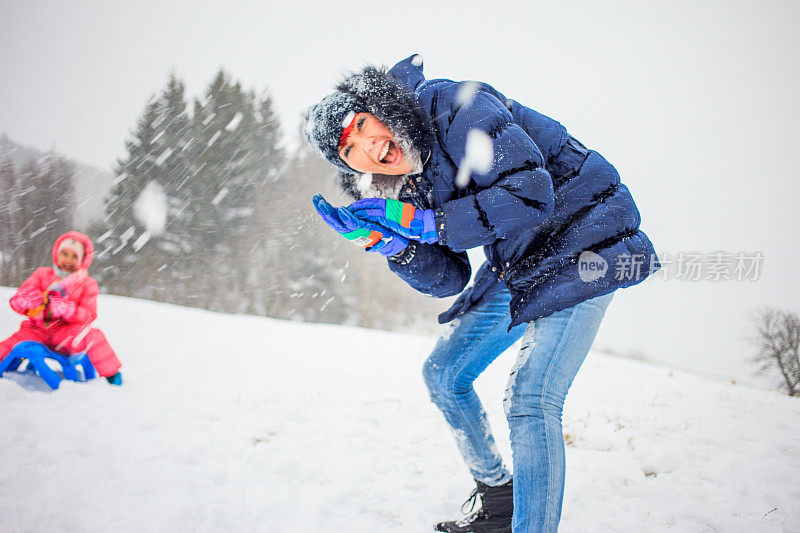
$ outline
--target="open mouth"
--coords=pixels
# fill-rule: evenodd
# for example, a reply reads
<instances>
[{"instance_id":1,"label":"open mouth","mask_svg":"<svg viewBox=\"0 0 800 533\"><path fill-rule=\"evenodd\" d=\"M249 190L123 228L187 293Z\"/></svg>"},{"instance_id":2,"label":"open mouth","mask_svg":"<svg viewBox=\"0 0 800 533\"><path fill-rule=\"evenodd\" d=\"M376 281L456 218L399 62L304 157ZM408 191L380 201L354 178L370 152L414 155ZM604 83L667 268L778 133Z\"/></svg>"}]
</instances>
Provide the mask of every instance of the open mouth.
<instances>
[{"instance_id":1,"label":"open mouth","mask_svg":"<svg viewBox=\"0 0 800 533\"><path fill-rule=\"evenodd\" d=\"M380 153L379 162L383 164L392 165L397 163L401 157L402 153L398 146L392 140L387 140Z\"/></svg>"}]
</instances>

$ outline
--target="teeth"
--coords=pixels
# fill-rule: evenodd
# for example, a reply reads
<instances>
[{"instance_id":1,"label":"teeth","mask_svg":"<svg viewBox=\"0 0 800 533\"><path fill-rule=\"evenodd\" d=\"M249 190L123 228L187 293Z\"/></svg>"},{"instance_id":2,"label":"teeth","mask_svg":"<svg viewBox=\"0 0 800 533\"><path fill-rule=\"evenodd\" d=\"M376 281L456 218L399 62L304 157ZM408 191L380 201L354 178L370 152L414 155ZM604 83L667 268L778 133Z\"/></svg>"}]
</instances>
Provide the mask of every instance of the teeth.
<instances>
[{"instance_id":1,"label":"teeth","mask_svg":"<svg viewBox=\"0 0 800 533\"><path fill-rule=\"evenodd\" d=\"M382 150L379 159L381 162L385 158L388 153L390 144L390 141L387 141Z\"/></svg>"}]
</instances>

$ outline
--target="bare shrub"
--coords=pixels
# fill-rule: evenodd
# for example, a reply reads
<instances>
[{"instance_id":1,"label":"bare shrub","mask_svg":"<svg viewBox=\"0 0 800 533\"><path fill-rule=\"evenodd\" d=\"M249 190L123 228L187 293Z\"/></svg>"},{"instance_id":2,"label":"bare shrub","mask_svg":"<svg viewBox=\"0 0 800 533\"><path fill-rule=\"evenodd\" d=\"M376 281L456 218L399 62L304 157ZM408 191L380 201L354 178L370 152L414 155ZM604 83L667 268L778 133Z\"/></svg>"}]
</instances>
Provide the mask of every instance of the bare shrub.
<instances>
[{"instance_id":1,"label":"bare shrub","mask_svg":"<svg viewBox=\"0 0 800 533\"><path fill-rule=\"evenodd\" d=\"M753 360L759 366L758 373L767 374L775 377L777 386L792 396L800 396L800 317L795 313L770 307L757 309L753 317L755 324L755 331L750 340L756 351Z\"/></svg>"}]
</instances>

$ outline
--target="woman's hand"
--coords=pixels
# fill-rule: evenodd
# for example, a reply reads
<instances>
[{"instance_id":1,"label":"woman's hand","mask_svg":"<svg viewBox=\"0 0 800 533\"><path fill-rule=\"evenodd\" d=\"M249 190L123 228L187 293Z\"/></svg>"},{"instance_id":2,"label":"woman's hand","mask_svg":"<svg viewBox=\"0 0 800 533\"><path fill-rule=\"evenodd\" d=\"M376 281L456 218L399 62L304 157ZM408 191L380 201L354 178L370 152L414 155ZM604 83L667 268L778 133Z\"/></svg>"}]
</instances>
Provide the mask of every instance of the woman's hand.
<instances>
[{"instance_id":1,"label":"woman's hand","mask_svg":"<svg viewBox=\"0 0 800 533\"><path fill-rule=\"evenodd\" d=\"M417 209L411 204L391 199L366 198L355 202L348 206L348 210L359 219L374 222L406 238L416 240L423 243L437 243L438 239L435 222L435 214L433 209L425 210Z\"/></svg>"},{"instance_id":2,"label":"woman's hand","mask_svg":"<svg viewBox=\"0 0 800 533\"><path fill-rule=\"evenodd\" d=\"M313 199L314 207L325 222L333 229L352 242L363 247L369 252L376 252L387 257L391 257L400 253L407 247L409 241L390 230L372 222L360 219L345 208L334 208L320 195L315 195Z\"/></svg>"}]
</instances>

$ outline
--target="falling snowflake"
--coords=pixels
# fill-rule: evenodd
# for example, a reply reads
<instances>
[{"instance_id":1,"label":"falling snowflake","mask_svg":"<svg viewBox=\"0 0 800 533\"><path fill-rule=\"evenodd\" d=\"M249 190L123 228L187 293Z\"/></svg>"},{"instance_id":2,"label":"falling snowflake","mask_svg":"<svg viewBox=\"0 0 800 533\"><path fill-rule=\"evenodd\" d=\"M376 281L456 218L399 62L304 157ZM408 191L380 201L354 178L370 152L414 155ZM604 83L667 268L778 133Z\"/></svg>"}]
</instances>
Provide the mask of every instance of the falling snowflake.
<instances>
[{"instance_id":1,"label":"falling snowflake","mask_svg":"<svg viewBox=\"0 0 800 533\"><path fill-rule=\"evenodd\" d=\"M494 158L494 152L492 140L486 133L478 129L471 129L468 133L466 141L465 154L458 171L455 181L457 187L462 188L466 187L469 182L471 172L481 173L486 173L491 169Z\"/></svg>"},{"instance_id":2,"label":"falling snowflake","mask_svg":"<svg viewBox=\"0 0 800 533\"><path fill-rule=\"evenodd\" d=\"M234 131L239 125L243 118L243 114L240 110L228 124L225 128L225 130L230 131Z\"/></svg>"},{"instance_id":3,"label":"falling snowflake","mask_svg":"<svg viewBox=\"0 0 800 533\"><path fill-rule=\"evenodd\" d=\"M218 206L221 201L227 196L229 192L229 188L227 187L222 188L211 202L214 206Z\"/></svg>"},{"instance_id":4,"label":"falling snowflake","mask_svg":"<svg viewBox=\"0 0 800 533\"><path fill-rule=\"evenodd\" d=\"M456 98L456 103L460 106L471 104L479 88L478 82L470 81L460 83Z\"/></svg>"},{"instance_id":5,"label":"falling snowflake","mask_svg":"<svg viewBox=\"0 0 800 533\"><path fill-rule=\"evenodd\" d=\"M221 131L217 130L214 134L209 140L207 143L208 148L209 147L213 145L219 137L221 135Z\"/></svg>"}]
</instances>

